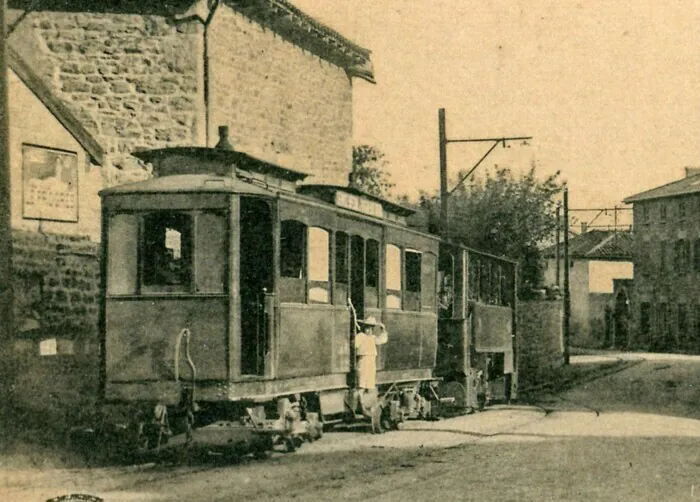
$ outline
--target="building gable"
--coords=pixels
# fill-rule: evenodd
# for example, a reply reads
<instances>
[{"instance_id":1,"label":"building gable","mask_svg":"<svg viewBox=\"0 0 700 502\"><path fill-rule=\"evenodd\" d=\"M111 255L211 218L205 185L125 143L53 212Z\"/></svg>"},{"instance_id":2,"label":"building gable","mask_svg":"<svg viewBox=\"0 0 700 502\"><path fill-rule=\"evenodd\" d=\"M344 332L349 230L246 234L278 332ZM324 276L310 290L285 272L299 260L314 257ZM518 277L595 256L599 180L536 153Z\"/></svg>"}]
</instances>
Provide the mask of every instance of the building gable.
<instances>
[{"instance_id":1,"label":"building gable","mask_svg":"<svg viewBox=\"0 0 700 502\"><path fill-rule=\"evenodd\" d=\"M22 59L13 49L7 47L8 66L37 97L65 128L80 144L90 156L93 162L99 165L103 165L105 160L105 151L94 137L68 108L53 94L51 90Z\"/></svg>"}]
</instances>

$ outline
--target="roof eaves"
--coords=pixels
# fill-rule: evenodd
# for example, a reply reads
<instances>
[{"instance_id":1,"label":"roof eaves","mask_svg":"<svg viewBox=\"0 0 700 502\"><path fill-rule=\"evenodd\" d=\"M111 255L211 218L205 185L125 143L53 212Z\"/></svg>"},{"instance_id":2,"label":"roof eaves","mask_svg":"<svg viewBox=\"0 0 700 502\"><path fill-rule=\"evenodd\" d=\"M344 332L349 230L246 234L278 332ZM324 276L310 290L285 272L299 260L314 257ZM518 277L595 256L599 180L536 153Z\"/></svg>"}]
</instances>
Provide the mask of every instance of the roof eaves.
<instances>
[{"instance_id":1,"label":"roof eaves","mask_svg":"<svg viewBox=\"0 0 700 502\"><path fill-rule=\"evenodd\" d=\"M372 83L376 83L370 57L371 51L362 47L346 38L336 31L309 16L286 0L224 0L228 6L255 21L270 28L281 36L289 39L289 41L345 69L350 76L361 78Z\"/></svg>"},{"instance_id":2,"label":"roof eaves","mask_svg":"<svg viewBox=\"0 0 700 502\"><path fill-rule=\"evenodd\" d=\"M14 49L7 46L8 65L36 96L88 153L97 165L105 165L105 150L64 103L54 95L50 88L44 83Z\"/></svg>"},{"instance_id":3,"label":"roof eaves","mask_svg":"<svg viewBox=\"0 0 700 502\"><path fill-rule=\"evenodd\" d=\"M700 182L698 185L697 189L667 193L667 190L675 185L682 186L686 184L693 184L700 181L700 173L694 175L688 176L679 180L676 180L654 188L635 194L624 199L623 202L627 204L647 200L677 196L682 195L687 193L700 192ZM689 181L693 179L695 180L693 182Z\"/></svg>"}]
</instances>

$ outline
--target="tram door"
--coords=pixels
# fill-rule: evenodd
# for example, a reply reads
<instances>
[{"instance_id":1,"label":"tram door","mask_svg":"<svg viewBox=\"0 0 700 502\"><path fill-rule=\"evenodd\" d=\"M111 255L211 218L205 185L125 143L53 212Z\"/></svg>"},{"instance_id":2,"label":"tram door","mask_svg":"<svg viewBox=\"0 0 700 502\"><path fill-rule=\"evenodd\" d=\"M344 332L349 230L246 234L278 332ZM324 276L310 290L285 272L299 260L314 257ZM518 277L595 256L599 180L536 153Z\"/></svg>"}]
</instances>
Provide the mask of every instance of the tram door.
<instances>
[{"instance_id":1,"label":"tram door","mask_svg":"<svg viewBox=\"0 0 700 502\"><path fill-rule=\"evenodd\" d=\"M265 375L265 360L269 347L270 335L267 331L267 322L265 312L265 294L273 292L273 232L271 207L263 200L251 198L240 198L240 287L241 313L241 375Z\"/></svg>"},{"instance_id":2,"label":"tram door","mask_svg":"<svg viewBox=\"0 0 700 502\"><path fill-rule=\"evenodd\" d=\"M351 241L350 278L351 282L350 287L350 297L356 312L357 319L364 319L364 308L365 300L364 296L365 290L364 284L365 270L365 242L363 238L359 236L352 236Z\"/></svg>"}]
</instances>

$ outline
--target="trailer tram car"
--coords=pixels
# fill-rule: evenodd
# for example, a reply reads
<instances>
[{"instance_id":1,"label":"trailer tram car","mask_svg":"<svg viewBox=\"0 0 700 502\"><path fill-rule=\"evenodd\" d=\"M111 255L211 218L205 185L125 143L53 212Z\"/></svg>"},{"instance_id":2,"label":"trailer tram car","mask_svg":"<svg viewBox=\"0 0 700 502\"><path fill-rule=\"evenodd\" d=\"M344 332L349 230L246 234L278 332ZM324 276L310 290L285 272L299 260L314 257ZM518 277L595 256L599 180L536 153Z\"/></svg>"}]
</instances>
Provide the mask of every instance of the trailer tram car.
<instances>
[{"instance_id":1,"label":"trailer tram car","mask_svg":"<svg viewBox=\"0 0 700 502\"><path fill-rule=\"evenodd\" d=\"M406 418L430 415L436 411L438 376L444 376L453 401L469 407L474 384L469 381L474 368L472 349L504 349L470 343L493 298L469 297L468 250L413 230L405 224L411 210L351 188L299 183L307 176L226 148L178 147L140 152L135 155L153 166L153 179L103 189L101 344L101 398L112 432L129 441L129 448L142 451L196 441L226 447L242 445L262 453L279 443L291 451L303 441L319 438L325 425L359 418L355 385L353 338L357 320L373 316L385 324L390 341L379 348L377 363L378 397L370 420L375 431L395 427ZM490 282L497 280L504 299L507 295L508 261L504 267L488 267ZM512 302L499 299L499 320L513 314Z\"/></svg>"}]
</instances>

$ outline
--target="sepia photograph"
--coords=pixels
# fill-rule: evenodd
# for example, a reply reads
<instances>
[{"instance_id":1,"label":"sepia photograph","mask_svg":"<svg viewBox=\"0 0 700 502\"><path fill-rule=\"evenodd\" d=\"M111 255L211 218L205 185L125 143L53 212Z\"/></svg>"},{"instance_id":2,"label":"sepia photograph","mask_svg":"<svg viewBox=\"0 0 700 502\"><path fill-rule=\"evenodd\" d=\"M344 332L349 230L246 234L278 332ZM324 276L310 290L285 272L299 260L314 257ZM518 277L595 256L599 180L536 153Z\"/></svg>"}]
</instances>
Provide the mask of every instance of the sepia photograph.
<instances>
[{"instance_id":1,"label":"sepia photograph","mask_svg":"<svg viewBox=\"0 0 700 502\"><path fill-rule=\"evenodd\" d=\"M1 0L0 49L0 500L11 502L344 501L700 501L700 3L695 0L484 0Z\"/></svg>"}]
</instances>

